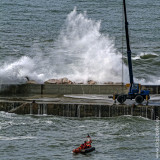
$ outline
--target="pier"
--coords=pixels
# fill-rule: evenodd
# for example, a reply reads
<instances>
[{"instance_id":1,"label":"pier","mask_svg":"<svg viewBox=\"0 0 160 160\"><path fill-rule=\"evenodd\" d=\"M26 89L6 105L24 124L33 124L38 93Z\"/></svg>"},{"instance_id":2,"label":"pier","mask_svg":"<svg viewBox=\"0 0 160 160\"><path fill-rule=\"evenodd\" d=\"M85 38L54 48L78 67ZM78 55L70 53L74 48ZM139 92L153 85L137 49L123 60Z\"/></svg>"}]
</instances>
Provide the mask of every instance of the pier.
<instances>
[{"instance_id":1,"label":"pier","mask_svg":"<svg viewBox=\"0 0 160 160\"><path fill-rule=\"evenodd\" d=\"M160 117L160 105L159 101L152 102L148 105L145 104L145 102L141 105L137 105L133 102L135 101L130 101L128 100L125 104L121 105L118 103L114 104L113 102L114 101L107 98L107 95L70 95L58 96L60 95L49 96L45 95L44 97L40 96L24 97L1 97L0 104L0 111L3 111L11 113L19 114L24 115L22 114L35 115L51 115L69 117L76 117L80 118L87 117L95 117L99 118L110 117L114 117L126 115L135 116L139 116L150 119L155 120L157 116Z\"/></svg>"},{"instance_id":2,"label":"pier","mask_svg":"<svg viewBox=\"0 0 160 160\"><path fill-rule=\"evenodd\" d=\"M112 95L114 93L120 93L122 92L127 93L129 89L125 86L120 84L104 85L84 85L76 84L68 85L60 84L62 85L46 84L19 84L7 85L0 85L0 111L3 111L11 113L19 114L42 115L51 115L71 117L100 117L98 118L105 117L113 117L125 115L139 116L155 120L157 116L160 117L160 98L158 97L152 102L153 97L151 95L151 99L148 106L145 101L142 105L136 105L134 101L127 100L125 104L121 105L117 103L115 105L112 99L108 99L108 95ZM156 95L160 94L160 86L156 85L146 85L141 87L144 89L149 89L151 93Z\"/></svg>"}]
</instances>

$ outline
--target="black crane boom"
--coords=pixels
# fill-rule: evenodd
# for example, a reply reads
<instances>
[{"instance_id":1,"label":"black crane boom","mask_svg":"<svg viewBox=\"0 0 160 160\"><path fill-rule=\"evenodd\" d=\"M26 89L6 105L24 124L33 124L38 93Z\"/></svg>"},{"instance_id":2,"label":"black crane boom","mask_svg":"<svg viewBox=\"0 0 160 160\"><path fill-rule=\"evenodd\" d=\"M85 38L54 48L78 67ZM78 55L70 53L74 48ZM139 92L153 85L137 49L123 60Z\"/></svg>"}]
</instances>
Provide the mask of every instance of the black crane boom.
<instances>
[{"instance_id":1,"label":"black crane boom","mask_svg":"<svg viewBox=\"0 0 160 160\"><path fill-rule=\"evenodd\" d=\"M133 74L132 67L131 54L130 43L129 38L128 23L127 19L126 6L125 0L123 0L124 11L125 23L125 28L126 38L127 52L128 60L129 74L131 87L132 87L133 81Z\"/></svg>"}]
</instances>

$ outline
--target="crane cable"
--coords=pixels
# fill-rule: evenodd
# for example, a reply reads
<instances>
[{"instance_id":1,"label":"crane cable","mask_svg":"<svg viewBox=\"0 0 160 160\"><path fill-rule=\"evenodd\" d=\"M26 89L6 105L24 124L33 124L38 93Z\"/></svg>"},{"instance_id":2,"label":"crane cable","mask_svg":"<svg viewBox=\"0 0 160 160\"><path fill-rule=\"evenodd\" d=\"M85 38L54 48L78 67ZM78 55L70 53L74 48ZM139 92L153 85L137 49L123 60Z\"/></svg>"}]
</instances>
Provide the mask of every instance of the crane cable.
<instances>
[{"instance_id":1,"label":"crane cable","mask_svg":"<svg viewBox=\"0 0 160 160\"><path fill-rule=\"evenodd\" d=\"M123 37L124 33L123 35L124 29L124 19L123 6L123 2L122 4L122 31L121 29L122 33L122 52L121 50L122 54L122 94L124 91L123 87L124 89L123 84L123 74L124 70L123 65L123 48L124 44L123 41Z\"/></svg>"}]
</instances>

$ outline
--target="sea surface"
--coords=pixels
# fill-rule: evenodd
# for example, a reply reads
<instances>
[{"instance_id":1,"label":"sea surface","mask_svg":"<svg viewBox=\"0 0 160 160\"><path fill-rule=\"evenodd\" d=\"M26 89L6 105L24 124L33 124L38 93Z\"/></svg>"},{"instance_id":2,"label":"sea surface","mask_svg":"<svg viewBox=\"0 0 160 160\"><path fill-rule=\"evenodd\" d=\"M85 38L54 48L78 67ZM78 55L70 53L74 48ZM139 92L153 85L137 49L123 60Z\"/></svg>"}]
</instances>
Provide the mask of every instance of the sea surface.
<instances>
[{"instance_id":1,"label":"sea surface","mask_svg":"<svg viewBox=\"0 0 160 160\"><path fill-rule=\"evenodd\" d=\"M0 5L0 83L24 83L26 80L26 76L41 83L51 78L59 78L66 77L75 82L86 82L91 79L101 83L113 81L114 82L128 82L128 70L126 56L126 45L124 31L124 20L123 15L122 0L91 0L40 0L36 1L30 0L1 0ZM160 40L160 1L156 0L152 1L148 0L126 0L127 9L132 55L134 77L135 81L145 84L160 84L160 48L159 44ZM122 72L122 63L123 65L123 75Z\"/></svg>"},{"instance_id":2,"label":"sea surface","mask_svg":"<svg viewBox=\"0 0 160 160\"><path fill-rule=\"evenodd\" d=\"M30 160L69 160L76 159L83 160L81 159L88 160L92 159L95 160L151 160L156 159L156 133L155 129L157 125L157 121L150 120L140 117L125 116L106 118L72 118L52 116L42 115L43 116L29 115L18 115L0 112L0 160ZM73 149L78 147L82 143L83 143L88 133L89 133L93 141L92 145L97 149L91 153L85 154L73 154L72 151Z\"/></svg>"}]
</instances>

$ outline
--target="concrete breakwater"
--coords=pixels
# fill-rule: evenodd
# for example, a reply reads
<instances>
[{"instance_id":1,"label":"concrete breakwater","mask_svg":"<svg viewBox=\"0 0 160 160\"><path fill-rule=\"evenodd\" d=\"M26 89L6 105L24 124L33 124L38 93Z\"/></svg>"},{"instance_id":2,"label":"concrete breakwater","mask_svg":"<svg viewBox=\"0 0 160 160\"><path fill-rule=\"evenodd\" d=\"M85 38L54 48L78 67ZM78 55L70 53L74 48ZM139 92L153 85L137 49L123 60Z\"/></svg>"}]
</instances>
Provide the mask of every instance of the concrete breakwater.
<instances>
[{"instance_id":1,"label":"concrete breakwater","mask_svg":"<svg viewBox=\"0 0 160 160\"><path fill-rule=\"evenodd\" d=\"M69 84L27 84L1 84L0 87L0 95L36 95L34 94L40 95L44 95L49 94L47 95L56 94L60 95L69 94L104 94L123 93L121 92L126 93L128 92L128 88L124 85L116 84L98 85L91 85ZM144 85L143 84L142 89L146 89L150 90L150 93L153 94L160 94L160 85Z\"/></svg>"},{"instance_id":2,"label":"concrete breakwater","mask_svg":"<svg viewBox=\"0 0 160 160\"><path fill-rule=\"evenodd\" d=\"M100 117L98 118L105 117L113 117L125 115L140 116L154 120L155 120L157 116L160 117L160 107L158 106L145 106L125 105L117 105L115 104L111 105L107 105L101 104L103 105L95 104L71 104L51 103L42 103L14 102L0 102L0 111L5 111L11 113L22 114L45 115L54 115L58 116L75 117Z\"/></svg>"}]
</instances>

